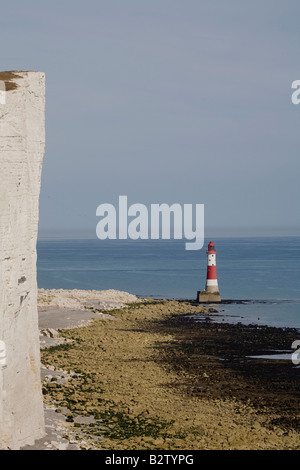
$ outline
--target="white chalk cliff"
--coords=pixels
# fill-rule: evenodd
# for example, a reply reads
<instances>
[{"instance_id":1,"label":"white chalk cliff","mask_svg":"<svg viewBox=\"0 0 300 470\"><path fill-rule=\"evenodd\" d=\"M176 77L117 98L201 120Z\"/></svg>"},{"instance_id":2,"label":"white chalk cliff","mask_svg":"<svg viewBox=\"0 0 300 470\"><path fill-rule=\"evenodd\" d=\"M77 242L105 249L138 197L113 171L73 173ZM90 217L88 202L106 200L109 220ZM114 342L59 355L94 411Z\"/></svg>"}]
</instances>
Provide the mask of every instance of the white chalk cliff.
<instances>
[{"instance_id":1,"label":"white chalk cliff","mask_svg":"<svg viewBox=\"0 0 300 470\"><path fill-rule=\"evenodd\" d=\"M44 432L44 417L40 375L40 355L37 305L36 250L41 172L45 143L45 77L43 73L35 72L0 72L1 91L0 102L0 258L0 449L17 449L43 436Z\"/></svg>"}]
</instances>

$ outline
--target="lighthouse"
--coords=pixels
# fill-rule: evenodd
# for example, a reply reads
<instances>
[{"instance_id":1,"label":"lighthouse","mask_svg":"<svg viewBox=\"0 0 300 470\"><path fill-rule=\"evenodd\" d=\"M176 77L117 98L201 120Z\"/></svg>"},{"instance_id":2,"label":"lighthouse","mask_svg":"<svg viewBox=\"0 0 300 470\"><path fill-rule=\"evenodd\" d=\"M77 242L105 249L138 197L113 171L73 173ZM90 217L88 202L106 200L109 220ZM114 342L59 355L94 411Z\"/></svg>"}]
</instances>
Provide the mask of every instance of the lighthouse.
<instances>
[{"instance_id":1,"label":"lighthouse","mask_svg":"<svg viewBox=\"0 0 300 470\"><path fill-rule=\"evenodd\" d=\"M211 240L208 245L207 254L207 273L205 291L198 291L197 298L198 302L221 302L221 298L220 296L217 277L216 264L216 254L217 252L215 248L214 244Z\"/></svg>"}]
</instances>

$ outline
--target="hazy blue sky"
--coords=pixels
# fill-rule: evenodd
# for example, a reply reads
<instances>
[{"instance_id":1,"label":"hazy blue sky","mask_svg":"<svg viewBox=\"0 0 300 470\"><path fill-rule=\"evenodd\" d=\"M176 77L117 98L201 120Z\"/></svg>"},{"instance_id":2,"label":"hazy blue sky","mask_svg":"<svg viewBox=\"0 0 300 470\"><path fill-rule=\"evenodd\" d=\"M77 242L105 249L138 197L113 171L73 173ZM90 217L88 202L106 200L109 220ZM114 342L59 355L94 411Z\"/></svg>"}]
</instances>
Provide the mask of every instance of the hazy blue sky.
<instances>
[{"instance_id":1,"label":"hazy blue sky","mask_svg":"<svg viewBox=\"0 0 300 470\"><path fill-rule=\"evenodd\" d=\"M300 0L142 0L50 0L11 0L0 5L1 70L36 70L45 72L47 85L46 120L47 137L40 204L40 234L65 231L74 236L81 231L94 235L97 223L96 208L101 203L117 204L119 195L127 195L129 203L196 203L205 205L205 232L208 237L216 233L237 235L241 233L300 234L299 212L300 188L299 179L300 107L291 103L291 82L300 78L299 57L300 35L299 20Z\"/></svg>"}]
</instances>

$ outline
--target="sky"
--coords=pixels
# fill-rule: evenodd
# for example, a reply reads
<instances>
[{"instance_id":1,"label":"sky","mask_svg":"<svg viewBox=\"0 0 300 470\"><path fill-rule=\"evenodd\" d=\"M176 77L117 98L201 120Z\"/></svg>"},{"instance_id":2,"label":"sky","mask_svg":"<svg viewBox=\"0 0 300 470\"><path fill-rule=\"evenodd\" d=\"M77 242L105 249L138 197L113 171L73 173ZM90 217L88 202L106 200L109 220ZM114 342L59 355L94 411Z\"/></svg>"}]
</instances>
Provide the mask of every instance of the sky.
<instances>
[{"instance_id":1,"label":"sky","mask_svg":"<svg viewBox=\"0 0 300 470\"><path fill-rule=\"evenodd\" d=\"M291 103L292 81L300 79L299 58L300 31L299 24L300 5L299 0L170 0L59 0L11 0L1 6L0 27L1 51L1 70L34 70L46 73L46 148L42 173L39 236L96 237L96 209L100 204L109 203L118 207L119 196L126 195L130 204L205 204L205 236L299 235L300 166L299 147L300 107Z\"/></svg>"}]
</instances>

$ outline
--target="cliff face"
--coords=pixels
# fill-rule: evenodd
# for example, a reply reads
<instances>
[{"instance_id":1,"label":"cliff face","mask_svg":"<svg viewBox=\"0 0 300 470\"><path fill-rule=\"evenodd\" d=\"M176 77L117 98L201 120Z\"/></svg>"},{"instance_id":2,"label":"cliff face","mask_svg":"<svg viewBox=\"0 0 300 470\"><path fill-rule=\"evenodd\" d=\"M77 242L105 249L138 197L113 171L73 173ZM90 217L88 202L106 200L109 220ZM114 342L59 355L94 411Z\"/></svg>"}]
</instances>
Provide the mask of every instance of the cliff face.
<instances>
[{"instance_id":1,"label":"cliff face","mask_svg":"<svg viewBox=\"0 0 300 470\"><path fill-rule=\"evenodd\" d=\"M0 360L0 449L17 449L27 444L31 444L44 434L44 417L40 375L40 359L37 305L36 248L38 225L38 209L41 175L41 170L45 144L45 75L38 72L0 72L1 89L0 112L0 272L0 349L2 349Z\"/></svg>"}]
</instances>

